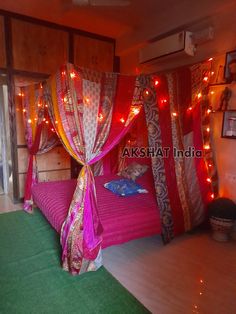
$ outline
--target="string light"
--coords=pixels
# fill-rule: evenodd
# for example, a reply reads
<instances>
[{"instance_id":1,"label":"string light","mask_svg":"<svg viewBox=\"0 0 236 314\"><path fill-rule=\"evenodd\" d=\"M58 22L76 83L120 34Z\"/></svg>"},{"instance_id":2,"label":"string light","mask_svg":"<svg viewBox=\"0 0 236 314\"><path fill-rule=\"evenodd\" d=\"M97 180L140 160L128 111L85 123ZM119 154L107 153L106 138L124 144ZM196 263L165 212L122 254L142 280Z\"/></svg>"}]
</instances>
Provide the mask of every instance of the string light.
<instances>
[{"instance_id":1,"label":"string light","mask_svg":"<svg viewBox=\"0 0 236 314\"><path fill-rule=\"evenodd\" d=\"M67 73L64 71L62 71L61 74L63 76Z\"/></svg>"},{"instance_id":2,"label":"string light","mask_svg":"<svg viewBox=\"0 0 236 314\"><path fill-rule=\"evenodd\" d=\"M214 71L211 71L211 72L212 77L215 73Z\"/></svg>"},{"instance_id":3,"label":"string light","mask_svg":"<svg viewBox=\"0 0 236 314\"><path fill-rule=\"evenodd\" d=\"M176 114L178 113L174 112L171 114L175 117L178 115Z\"/></svg>"},{"instance_id":4,"label":"string light","mask_svg":"<svg viewBox=\"0 0 236 314\"><path fill-rule=\"evenodd\" d=\"M121 118L120 121L122 123L126 122L125 121L124 118Z\"/></svg>"},{"instance_id":5,"label":"string light","mask_svg":"<svg viewBox=\"0 0 236 314\"><path fill-rule=\"evenodd\" d=\"M214 197L214 193L213 194L212 192L211 197L213 200L215 196Z\"/></svg>"},{"instance_id":6,"label":"string light","mask_svg":"<svg viewBox=\"0 0 236 314\"><path fill-rule=\"evenodd\" d=\"M30 119L28 119L28 123L32 123L32 120Z\"/></svg>"},{"instance_id":7,"label":"string light","mask_svg":"<svg viewBox=\"0 0 236 314\"><path fill-rule=\"evenodd\" d=\"M204 82L208 82L209 79L206 75L203 79Z\"/></svg>"},{"instance_id":8,"label":"string light","mask_svg":"<svg viewBox=\"0 0 236 314\"><path fill-rule=\"evenodd\" d=\"M208 59L208 61L212 61L214 59L212 57Z\"/></svg>"},{"instance_id":9,"label":"string light","mask_svg":"<svg viewBox=\"0 0 236 314\"><path fill-rule=\"evenodd\" d=\"M71 78L74 79L76 75L75 72L71 72L70 75Z\"/></svg>"},{"instance_id":10,"label":"string light","mask_svg":"<svg viewBox=\"0 0 236 314\"><path fill-rule=\"evenodd\" d=\"M59 121L55 120L55 124L58 124L58 122Z\"/></svg>"},{"instance_id":11,"label":"string light","mask_svg":"<svg viewBox=\"0 0 236 314\"><path fill-rule=\"evenodd\" d=\"M210 128L208 126L206 130L208 132L210 132Z\"/></svg>"},{"instance_id":12,"label":"string light","mask_svg":"<svg viewBox=\"0 0 236 314\"><path fill-rule=\"evenodd\" d=\"M135 115L139 114L140 110L139 108L132 108L132 111L134 115Z\"/></svg>"},{"instance_id":13,"label":"string light","mask_svg":"<svg viewBox=\"0 0 236 314\"><path fill-rule=\"evenodd\" d=\"M207 178L206 181L210 183L213 181L209 178Z\"/></svg>"},{"instance_id":14,"label":"string light","mask_svg":"<svg viewBox=\"0 0 236 314\"><path fill-rule=\"evenodd\" d=\"M203 279L200 279L200 283L203 284L204 280L203 282Z\"/></svg>"},{"instance_id":15,"label":"string light","mask_svg":"<svg viewBox=\"0 0 236 314\"><path fill-rule=\"evenodd\" d=\"M197 95L197 97L199 100L202 96L201 92L200 91Z\"/></svg>"},{"instance_id":16,"label":"string light","mask_svg":"<svg viewBox=\"0 0 236 314\"><path fill-rule=\"evenodd\" d=\"M212 164L208 164L208 167L212 167Z\"/></svg>"},{"instance_id":17,"label":"string light","mask_svg":"<svg viewBox=\"0 0 236 314\"><path fill-rule=\"evenodd\" d=\"M186 110L191 111L192 111L192 109L194 108L190 107Z\"/></svg>"},{"instance_id":18,"label":"string light","mask_svg":"<svg viewBox=\"0 0 236 314\"><path fill-rule=\"evenodd\" d=\"M49 122L50 121L46 120L46 124L49 124Z\"/></svg>"},{"instance_id":19,"label":"string light","mask_svg":"<svg viewBox=\"0 0 236 314\"><path fill-rule=\"evenodd\" d=\"M159 81L157 80L155 80L154 83L155 86L158 86L159 85Z\"/></svg>"},{"instance_id":20,"label":"string light","mask_svg":"<svg viewBox=\"0 0 236 314\"><path fill-rule=\"evenodd\" d=\"M19 94L18 92L18 96L24 97L22 96L24 96L24 94L20 92Z\"/></svg>"},{"instance_id":21,"label":"string light","mask_svg":"<svg viewBox=\"0 0 236 314\"><path fill-rule=\"evenodd\" d=\"M210 147L207 143L205 146L204 144L204 149L207 150L211 149L210 148Z\"/></svg>"},{"instance_id":22,"label":"string light","mask_svg":"<svg viewBox=\"0 0 236 314\"><path fill-rule=\"evenodd\" d=\"M210 92L212 96L215 92L213 91L212 91Z\"/></svg>"},{"instance_id":23,"label":"string light","mask_svg":"<svg viewBox=\"0 0 236 314\"><path fill-rule=\"evenodd\" d=\"M101 122L104 118L101 112L98 117L98 120Z\"/></svg>"},{"instance_id":24,"label":"string light","mask_svg":"<svg viewBox=\"0 0 236 314\"><path fill-rule=\"evenodd\" d=\"M26 111L26 109L21 110L23 111L24 114Z\"/></svg>"},{"instance_id":25,"label":"string light","mask_svg":"<svg viewBox=\"0 0 236 314\"><path fill-rule=\"evenodd\" d=\"M211 113L211 109L208 109L207 112L207 114L210 114Z\"/></svg>"}]
</instances>

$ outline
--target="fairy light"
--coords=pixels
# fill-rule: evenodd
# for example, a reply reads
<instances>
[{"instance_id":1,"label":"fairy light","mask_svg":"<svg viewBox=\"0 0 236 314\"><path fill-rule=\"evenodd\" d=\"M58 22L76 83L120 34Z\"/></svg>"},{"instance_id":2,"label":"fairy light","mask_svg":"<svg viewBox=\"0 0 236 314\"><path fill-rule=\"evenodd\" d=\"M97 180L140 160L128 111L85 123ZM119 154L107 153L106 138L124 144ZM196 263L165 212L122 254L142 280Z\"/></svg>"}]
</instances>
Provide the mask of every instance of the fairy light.
<instances>
[{"instance_id":1,"label":"fairy light","mask_svg":"<svg viewBox=\"0 0 236 314\"><path fill-rule=\"evenodd\" d=\"M126 122L125 121L124 118L121 118L120 121L122 123Z\"/></svg>"},{"instance_id":2,"label":"fairy light","mask_svg":"<svg viewBox=\"0 0 236 314\"><path fill-rule=\"evenodd\" d=\"M191 106L186 110L191 111L192 111L193 108Z\"/></svg>"},{"instance_id":3,"label":"fairy light","mask_svg":"<svg viewBox=\"0 0 236 314\"><path fill-rule=\"evenodd\" d=\"M67 73L64 71L62 71L61 74L63 76Z\"/></svg>"},{"instance_id":4,"label":"fairy light","mask_svg":"<svg viewBox=\"0 0 236 314\"><path fill-rule=\"evenodd\" d=\"M203 295L203 294L200 290L199 295Z\"/></svg>"},{"instance_id":5,"label":"fairy light","mask_svg":"<svg viewBox=\"0 0 236 314\"><path fill-rule=\"evenodd\" d=\"M26 109L21 110L23 111L24 114L26 111Z\"/></svg>"},{"instance_id":6,"label":"fairy light","mask_svg":"<svg viewBox=\"0 0 236 314\"><path fill-rule=\"evenodd\" d=\"M208 127L207 126L206 130L209 134L210 131L210 128Z\"/></svg>"},{"instance_id":7,"label":"fairy light","mask_svg":"<svg viewBox=\"0 0 236 314\"><path fill-rule=\"evenodd\" d=\"M209 166L211 169L212 165L213 164L208 164L208 168Z\"/></svg>"},{"instance_id":8,"label":"fairy light","mask_svg":"<svg viewBox=\"0 0 236 314\"><path fill-rule=\"evenodd\" d=\"M148 96L149 95L149 91L147 90L145 90L145 94Z\"/></svg>"},{"instance_id":9,"label":"fairy light","mask_svg":"<svg viewBox=\"0 0 236 314\"><path fill-rule=\"evenodd\" d=\"M49 124L49 121L47 119L45 123L48 124Z\"/></svg>"},{"instance_id":10,"label":"fairy light","mask_svg":"<svg viewBox=\"0 0 236 314\"><path fill-rule=\"evenodd\" d=\"M98 119L101 123L104 118L101 112L98 116Z\"/></svg>"},{"instance_id":11,"label":"fairy light","mask_svg":"<svg viewBox=\"0 0 236 314\"><path fill-rule=\"evenodd\" d=\"M76 75L75 72L71 72L70 75L71 78L74 79Z\"/></svg>"},{"instance_id":12,"label":"fairy light","mask_svg":"<svg viewBox=\"0 0 236 314\"><path fill-rule=\"evenodd\" d=\"M200 283L203 284L204 283L203 279L200 279Z\"/></svg>"},{"instance_id":13,"label":"fairy light","mask_svg":"<svg viewBox=\"0 0 236 314\"><path fill-rule=\"evenodd\" d=\"M202 96L202 93L200 91L197 95L197 97L199 100Z\"/></svg>"},{"instance_id":14,"label":"fairy light","mask_svg":"<svg viewBox=\"0 0 236 314\"><path fill-rule=\"evenodd\" d=\"M213 91L211 91L210 94L212 95L216 92Z\"/></svg>"},{"instance_id":15,"label":"fairy light","mask_svg":"<svg viewBox=\"0 0 236 314\"><path fill-rule=\"evenodd\" d=\"M175 117L178 115L176 114L178 113L174 112L171 114Z\"/></svg>"},{"instance_id":16,"label":"fairy light","mask_svg":"<svg viewBox=\"0 0 236 314\"><path fill-rule=\"evenodd\" d=\"M210 148L210 147L207 143L205 146L204 144L204 149L207 150L211 149Z\"/></svg>"},{"instance_id":17,"label":"fairy light","mask_svg":"<svg viewBox=\"0 0 236 314\"><path fill-rule=\"evenodd\" d=\"M90 101L88 97L84 97L86 98L84 99L87 104L89 104Z\"/></svg>"},{"instance_id":18,"label":"fairy light","mask_svg":"<svg viewBox=\"0 0 236 314\"><path fill-rule=\"evenodd\" d=\"M211 76L212 76L216 73L214 71L211 71Z\"/></svg>"},{"instance_id":19,"label":"fairy light","mask_svg":"<svg viewBox=\"0 0 236 314\"><path fill-rule=\"evenodd\" d=\"M63 100L66 104L67 100L67 96L64 96Z\"/></svg>"},{"instance_id":20,"label":"fairy light","mask_svg":"<svg viewBox=\"0 0 236 314\"><path fill-rule=\"evenodd\" d=\"M132 108L132 113L135 115L139 114L140 110L139 108Z\"/></svg>"},{"instance_id":21,"label":"fairy light","mask_svg":"<svg viewBox=\"0 0 236 314\"><path fill-rule=\"evenodd\" d=\"M159 85L159 81L157 80L155 80L154 83L155 86L158 86Z\"/></svg>"},{"instance_id":22,"label":"fairy light","mask_svg":"<svg viewBox=\"0 0 236 314\"><path fill-rule=\"evenodd\" d=\"M46 120L46 118L43 118L44 123Z\"/></svg>"},{"instance_id":23,"label":"fairy light","mask_svg":"<svg viewBox=\"0 0 236 314\"><path fill-rule=\"evenodd\" d=\"M21 92L17 94L19 95L17 96L23 97L25 95Z\"/></svg>"},{"instance_id":24,"label":"fairy light","mask_svg":"<svg viewBox=\"0 0 236 314\"><path fill-rule=\"evenodd\" d=\"M212 200L213 199L215 198L214 193L211 194L211 195Z\"/></svg>"},{"instance_id":25,"label":"fairy light","mask_svg":"<svg viewBox=\"0 0 236 314\"><path fill-rule=\"evenodd\" d=\"M34 118L35 121L37 121L37 118Z\"/></svg>"},{"instance_id":26,"label":"fairy light","mask_svg":"<svg viewBox=\"0 0 236 314\"><path fill-rule=\"evenodd\" d=\"M31 119L28 119L28 122L29 124L33 122L32 121Z\"/></svg>"},{"instance_id":27,"label":"fairy light","mask_svg":"<svg viewBox=\"0 0 236 314\"><path fill-rule=\"evenodd\" d=\"M211 113L211 109L208 109L207 112L207 114L210 114Z\"/></svg>"},{"instance_id":28,"label":"fairy light","mask_svg":"<svg viewBox=\"0 0 236 314\"><path fill-rule=\"evenodd\" d=\"M58 122L59 121L55 120L55 124L58 124Z\"/></svg>"},{"instance_id":29,"label":"fairy light","mask_svg":"<svg viewBox=\"0 0 236 314\"><path fill-rule=\"evenodd\" d=\"M208 61L212 61L214 59L212 57L208 59Z\"/></svg>"},{"instance_id":30,"label":"fairy light","mask_svg":"<svg viewBox=\"0 0 236 314\"><path fill-rule=\"evenodd\" d=\"M206 181L210 183L212 182L211 178L207 178Z\"/></svg>"},{"instance_id":31,"label":"fairy light","mask_svg":"<svg viewBox=\"0 0 236 314\"><path fill-rule=\"evenodd\" d=\"M203 79L204 82L208 82L209 79L206 75Z\"/></svg>"}]
</instances>

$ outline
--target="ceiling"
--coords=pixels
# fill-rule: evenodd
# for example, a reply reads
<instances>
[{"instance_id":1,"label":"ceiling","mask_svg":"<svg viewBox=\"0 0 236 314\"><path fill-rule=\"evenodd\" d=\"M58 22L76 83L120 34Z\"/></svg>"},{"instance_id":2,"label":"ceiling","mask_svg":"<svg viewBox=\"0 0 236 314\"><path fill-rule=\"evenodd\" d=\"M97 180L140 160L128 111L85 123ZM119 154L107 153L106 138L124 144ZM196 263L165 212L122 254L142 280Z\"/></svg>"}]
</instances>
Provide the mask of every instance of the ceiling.
<instances>
[{"instance_id":1,"label":"ceiling","mask_svg":"<svg viewBox=\"0 0 236 314\"><path fill-rule=\"evenodd\" d=\"M184 28L190 30L198 29L202 25L211 25L217 22L219 16L222 24L222 16L226 23L228 19L226 15L236 11L236 0L191 0L130 0L131 5L123 7L81 7L73 5L71 0L7 0L0 0L0 9L18 13L72 27L114 38L117 40L116 55L122 55L153 38L178 29ZM236 17L234 12L233 21Z\"/></svg>"}]
</instances>

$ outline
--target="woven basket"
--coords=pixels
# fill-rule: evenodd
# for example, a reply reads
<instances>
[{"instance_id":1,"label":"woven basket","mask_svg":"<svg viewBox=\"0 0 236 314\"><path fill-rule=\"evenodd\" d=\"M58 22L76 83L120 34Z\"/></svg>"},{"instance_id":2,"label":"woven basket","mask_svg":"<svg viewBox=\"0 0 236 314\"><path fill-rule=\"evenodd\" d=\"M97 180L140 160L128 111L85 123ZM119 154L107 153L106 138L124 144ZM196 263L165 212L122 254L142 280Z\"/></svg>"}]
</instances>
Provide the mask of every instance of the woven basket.
<instances>
[{"instance_id":1,"label":"woven basket","mask_svg":"<svg viewBox=\"0 0 236 314\"><path fill-rule=\"evenodd\" d=\"M217 241L224 242L228 241L230 237L230 233L232 228L234 224L234 220L230 219L226 219L215 217L212 216L210 219L211 226L213 231L212 236L213 239Z\"/></svg>"}]
</instances>

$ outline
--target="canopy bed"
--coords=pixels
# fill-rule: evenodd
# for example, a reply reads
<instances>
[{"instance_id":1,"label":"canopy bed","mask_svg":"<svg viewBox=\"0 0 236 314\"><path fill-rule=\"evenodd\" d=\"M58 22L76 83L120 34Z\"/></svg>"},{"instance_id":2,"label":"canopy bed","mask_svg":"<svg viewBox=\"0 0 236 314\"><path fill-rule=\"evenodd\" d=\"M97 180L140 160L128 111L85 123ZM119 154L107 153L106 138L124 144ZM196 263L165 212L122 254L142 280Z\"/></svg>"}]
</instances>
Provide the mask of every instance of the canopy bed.
<instances>
[{"instance_id":1,"label":"canopy bed","mask_svg":"<svg viewBox=\"0 0 236 314\"><path fill-rule=\"evenodd\" d=\"M58 137L68 152L82 167L78 179L56 182L37 183L37 168L33 163L40 147L43 127L47 121L44 117L37 119L33 128L31 117L25 115L26 128L33 129L35 136L31 137L29 168L26 184L25 203L25 210L31 213L33 200L61 236L63 268L73 274L78 274L99 268L102 264L101 249L111 245L125 242L140 237L161 234L165 243L169 242L174 236L191 229L203 222L205 217L205 206L212 194L212 186L207 180L209 173L205 155L185 161L184 157L173 158L173 148L183 150L190 145L197 146L199 150L203 150L205 138L202 137L202 121L206 114L208 104L199 99L192 102L191 115L188 110L192 90L191 75L199 73L199 69L182 71L159 76L150 75L137 77L120 75L113 73L101 73L75 67L66 63L50 80L31 91L26 87L23 91L26 96L21 100L29 106L43 108L44 112L48 112L53 126L52 130ZM145 130L138 130L138 138L144 132L148 132L148 145L153 150L168 147L170 152L168 158L155 154L149 156L149 170L135 180L147 193L124 197L115 195L104 187L107 183L119 179L115 174L110 174L94 177L91 166L106 159L109 153L131 131L136 119L142 113L145 117ZM202 81L195 79L193 87L202 89ZM207 154L208 161L212 157ZM41 111L37 108L39 117Z\"/></svg>"}]
</instances>

